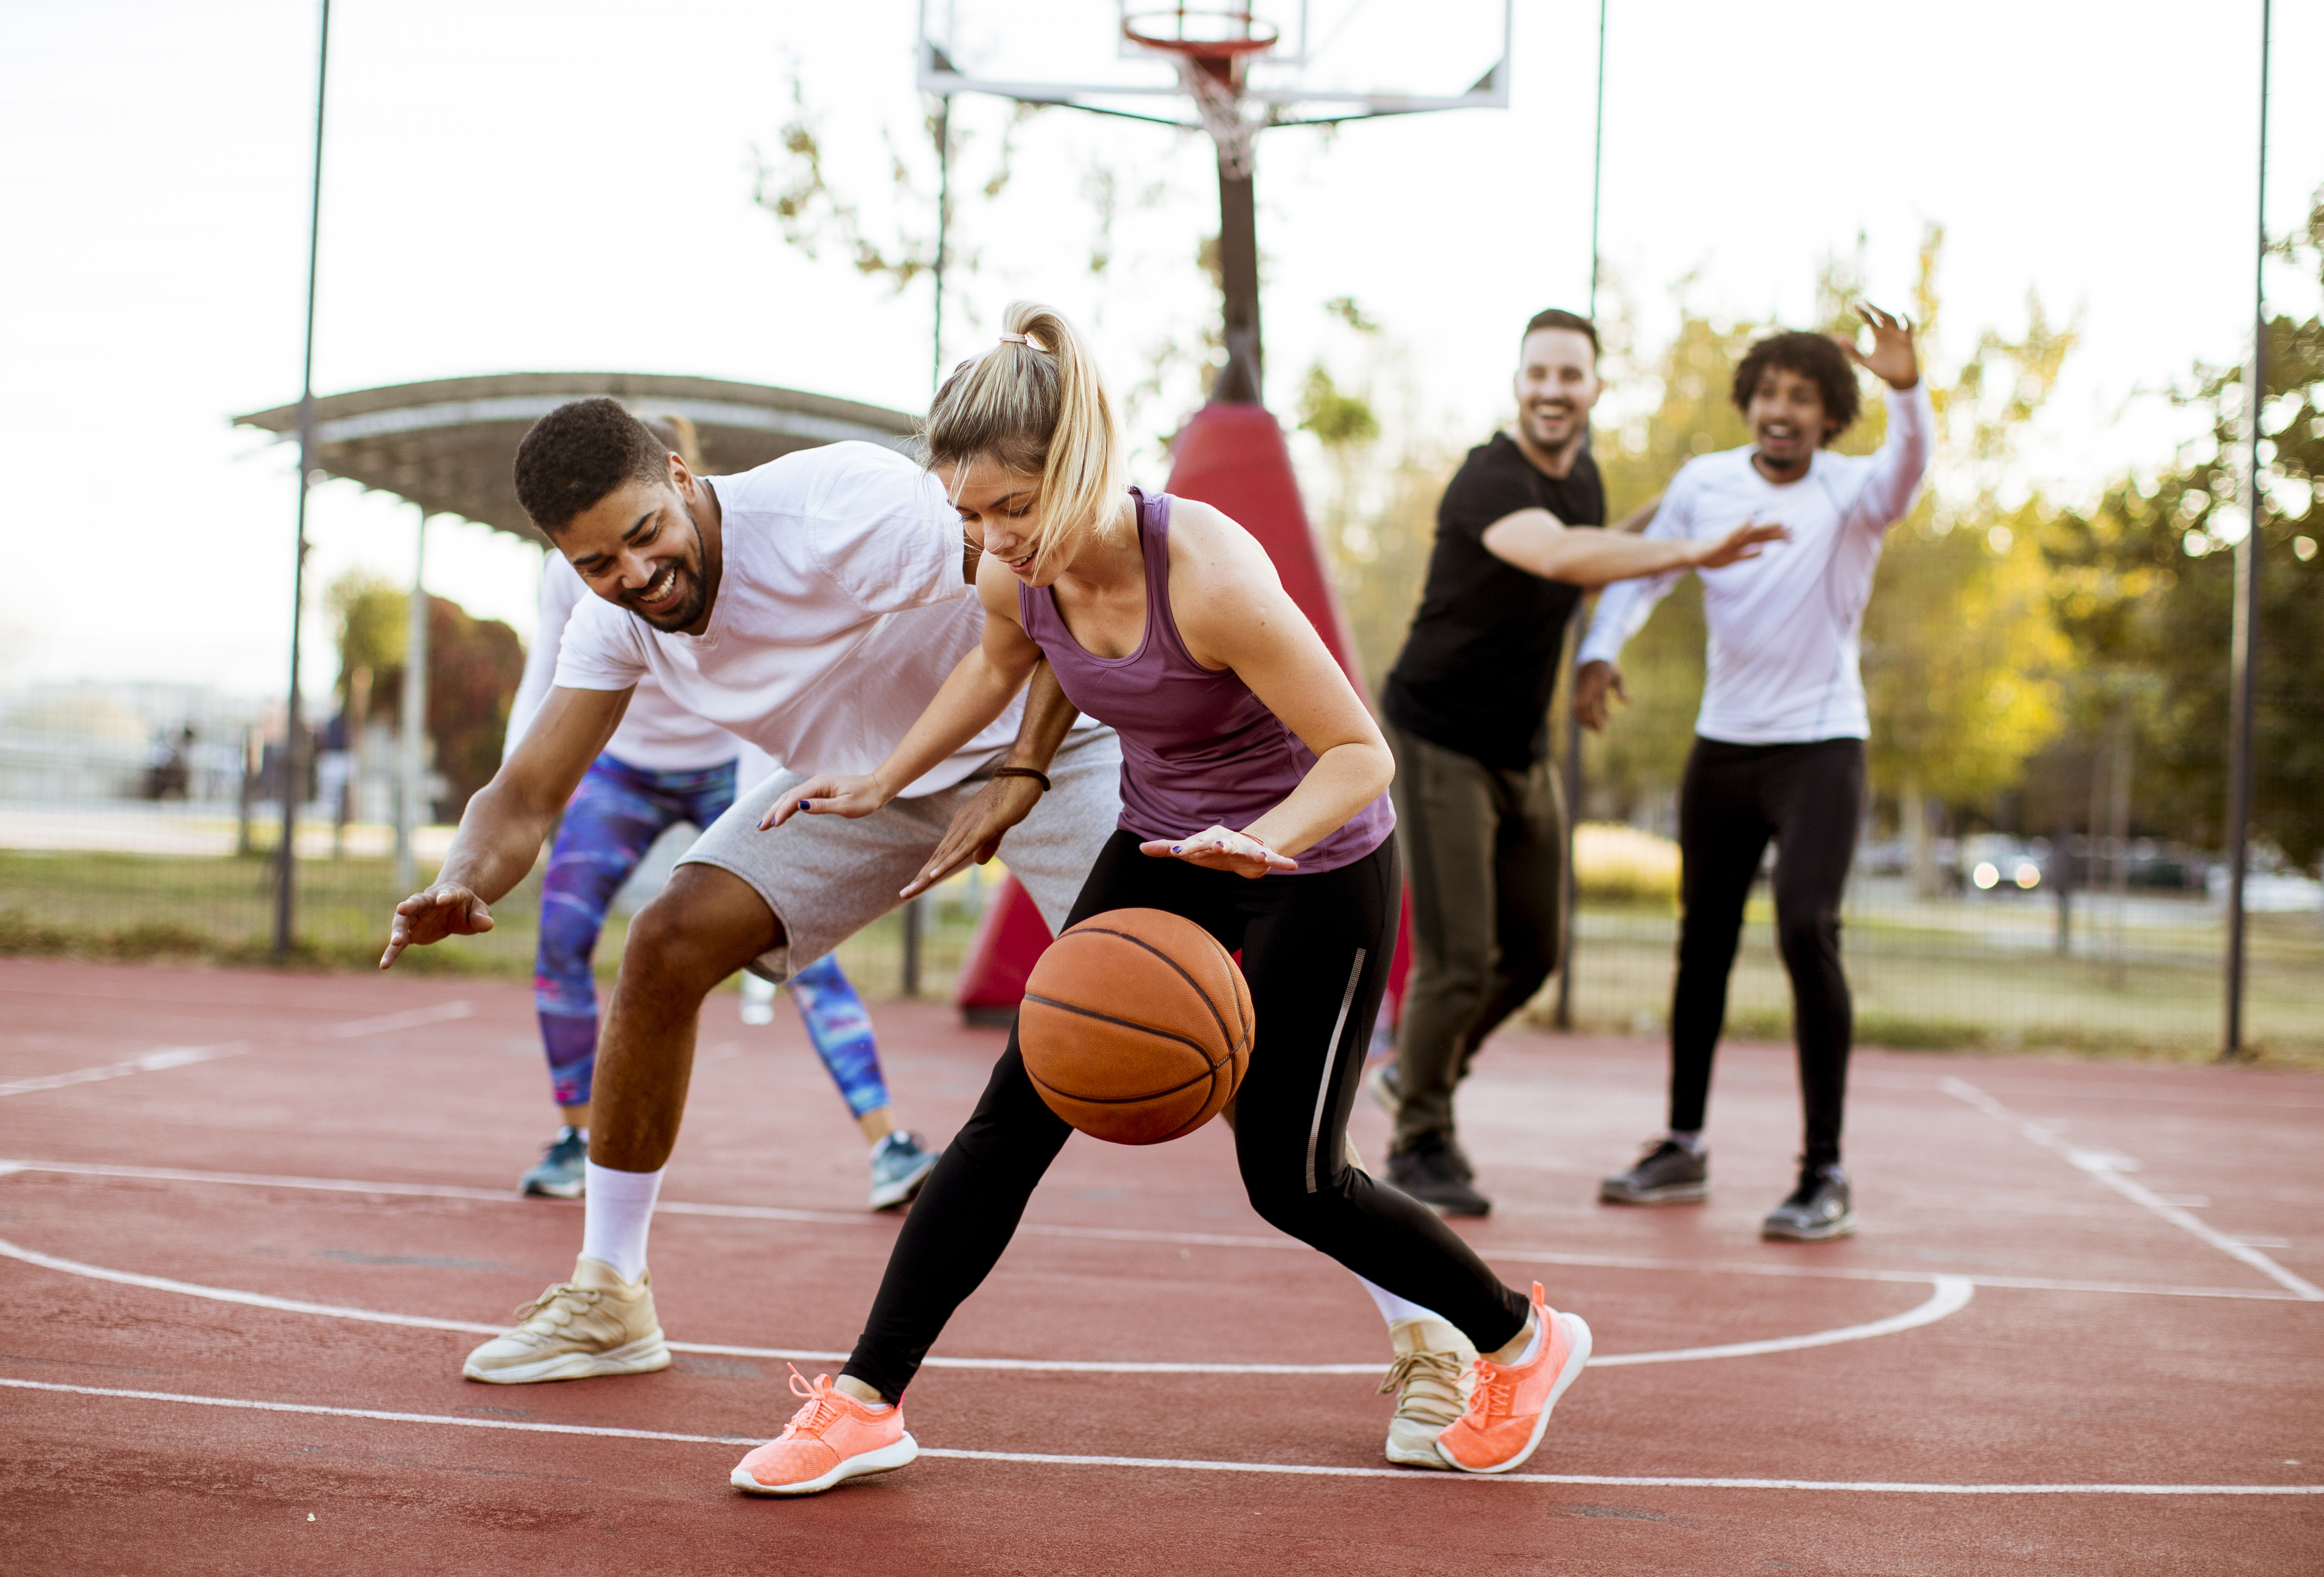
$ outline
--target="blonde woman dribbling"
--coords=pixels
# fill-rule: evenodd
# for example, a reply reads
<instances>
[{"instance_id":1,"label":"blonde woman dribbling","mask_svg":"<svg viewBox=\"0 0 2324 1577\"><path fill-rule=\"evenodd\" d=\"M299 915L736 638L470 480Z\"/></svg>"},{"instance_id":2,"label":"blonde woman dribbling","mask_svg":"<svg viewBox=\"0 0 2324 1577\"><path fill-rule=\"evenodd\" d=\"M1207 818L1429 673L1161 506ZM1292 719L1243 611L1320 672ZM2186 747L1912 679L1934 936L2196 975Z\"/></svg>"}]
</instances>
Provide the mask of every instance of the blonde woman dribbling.
<instances>
[{"instance_id":1,"label":"blonde woman dribbling","mask_svg":"<svg viewBox=\"0 0 2324 1577\"><path fill-rule=\"evenodd\" d=\"M938 394L926 426L929 464L984 551L976 583L987 613L983 635L885 763L864 777L810 777L761 824L775 829L797 814L869 816L1002 710L1045 657L1074 705L1115 727L1122 741L1121 820L1084 885L1070 920L1128 906L1163 908L1191 918L1241 957L1261 1031L1236 1102L1235 1148L1246 1193L1262 1217L1397 1296L1438 1312L1480 1351L1469 1406L1435 1442L1445 1465L1471 1471L1507 1471L1532 1454L1554 1402L1587 1362L1588 1325L1501 1283L1429 1209L1344 1163L1344 1130L1392 950L1400 888L1388 797L1392 758L1371 716L1250 534L1213 507L1125 486L1118 427L1086 346L1056 312L1021 301L1010 307L1000 344L955 370ZM1072 1130L1039 1100L1011 1037L974 1113L949 1146L902 1230L861 1340L838 1380L792 1381L806 1401L780 1438L744 1457L732 1482L754 1494L808 1494L914 1460L899 1401L945 1323L999 1260L1034 1188Z\"/></svg>"}]
</instances>

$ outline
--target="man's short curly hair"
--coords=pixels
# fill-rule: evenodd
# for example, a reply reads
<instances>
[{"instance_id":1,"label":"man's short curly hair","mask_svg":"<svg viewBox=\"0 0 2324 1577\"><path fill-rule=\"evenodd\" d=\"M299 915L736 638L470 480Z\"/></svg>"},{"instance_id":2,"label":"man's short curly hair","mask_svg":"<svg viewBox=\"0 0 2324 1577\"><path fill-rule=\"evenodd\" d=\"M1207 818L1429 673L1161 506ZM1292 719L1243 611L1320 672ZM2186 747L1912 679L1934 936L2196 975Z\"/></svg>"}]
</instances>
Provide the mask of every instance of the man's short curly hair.
<instances>
[{"instance_id":1,"label":"man's short curly hair","mask_svg":"<svg viewBox=\"0 0 2324 1577\"><path fill-rule=\"evenodd\" d=\"M1735 372L1730 398L1737 410L1748 413L1750 401L1764 374L1773 369L1789 370L1817 383L1829 428L1820 441L1828 445L1857 420L1861 406L1854 371L1836 341L1825 335L1804 332L1782 332L1762 339L1753 345Z\"/></svg>"},{"instance_id":2,"label":"man's short curly hair","mask_svg":"<svg viewBox=\"0 0 2324 1577\"><path fill-rule=\"evenodd\" d=\"M535 525L546 533L556 533L628 480L654 481L666 477L670 447L613 398L596 397L567 401L535 423L520 445L513 470L518 499Z\"/></svg>"}]
</instances>

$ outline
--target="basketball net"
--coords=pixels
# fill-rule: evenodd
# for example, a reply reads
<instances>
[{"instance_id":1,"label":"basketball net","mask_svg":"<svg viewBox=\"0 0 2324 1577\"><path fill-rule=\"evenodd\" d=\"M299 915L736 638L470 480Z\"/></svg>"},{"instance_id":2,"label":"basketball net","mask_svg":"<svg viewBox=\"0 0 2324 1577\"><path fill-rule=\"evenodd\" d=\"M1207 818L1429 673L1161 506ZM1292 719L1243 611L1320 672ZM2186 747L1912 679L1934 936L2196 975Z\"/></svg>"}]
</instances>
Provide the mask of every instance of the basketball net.
<instances>
[{"instance_id":1,"label":"basketball net","mask_svg":"<svg viewBox=\"0 0 2324 1577\"><path fill-rule=\"evenodd\" d=\"M1201 124L1215 143L1221 170L1231 179L1247 180L1252 175L1254 139L1262 123L1245 113L1238 90L1209 71L1197 58L1181 55L1175 61L1182 87L1193 100Z\"/></svg>"}]
</instances>

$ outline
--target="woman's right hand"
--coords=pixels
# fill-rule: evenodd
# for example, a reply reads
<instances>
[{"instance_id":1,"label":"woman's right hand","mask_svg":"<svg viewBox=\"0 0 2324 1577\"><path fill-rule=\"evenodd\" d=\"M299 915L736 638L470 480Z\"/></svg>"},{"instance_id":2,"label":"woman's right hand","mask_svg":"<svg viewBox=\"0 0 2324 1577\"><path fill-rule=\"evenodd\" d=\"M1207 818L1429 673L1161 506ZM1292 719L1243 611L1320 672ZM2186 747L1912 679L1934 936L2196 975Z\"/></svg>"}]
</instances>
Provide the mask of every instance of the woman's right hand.
<instances>
[{"instance_id":1,"label":"woman's right hand","mask_svg":"<svg viewBox=\"0 0 2324 1577\"><path fill-rule=\"evenodd\" d=\"M870 815L885 806L889 798L873 775L819 774L798 784L770 810L758 827L762 831L780 826L796 814L836 815L857 819Z\"/></svg>"}]
</instances>

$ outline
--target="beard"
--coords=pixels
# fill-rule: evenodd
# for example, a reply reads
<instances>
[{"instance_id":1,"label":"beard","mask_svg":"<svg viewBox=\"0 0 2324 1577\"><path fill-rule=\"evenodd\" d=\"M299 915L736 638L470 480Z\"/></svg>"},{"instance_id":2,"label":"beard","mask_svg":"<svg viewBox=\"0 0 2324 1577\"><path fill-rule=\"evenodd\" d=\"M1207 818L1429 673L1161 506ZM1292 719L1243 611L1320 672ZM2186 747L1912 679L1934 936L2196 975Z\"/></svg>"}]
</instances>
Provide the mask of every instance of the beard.
<instances>
[{"instance_id":1,"label":"beard","mask_svg":"<svg viewBox=\"0 0 2324 1577\"><path fill-rule=\"evenodd\" d=\"M1536 410L1528 407L1523 414L1527 438L1541 447L1552 448L1572 438L1580 419L1578 411L1571 408ZM1561 434L1555 434L1554 429L1560 427L1565 430Z\"/></svg>"},{"instance_id":2,"label":"beard","mask_svg":"<svg viewBox=\"0 0 2324 1577\"><path fill-rule=\"evenodd\" d=\"M634 600L635 594L625 593L618 599L625 609L659 632L669 633L680 633L701 619L707 601L707 590L701 570L701 553L698 541L691 552L675 563L680 595L676 605L657 613L640 607Z\"/></svg>"}]
</instances>

